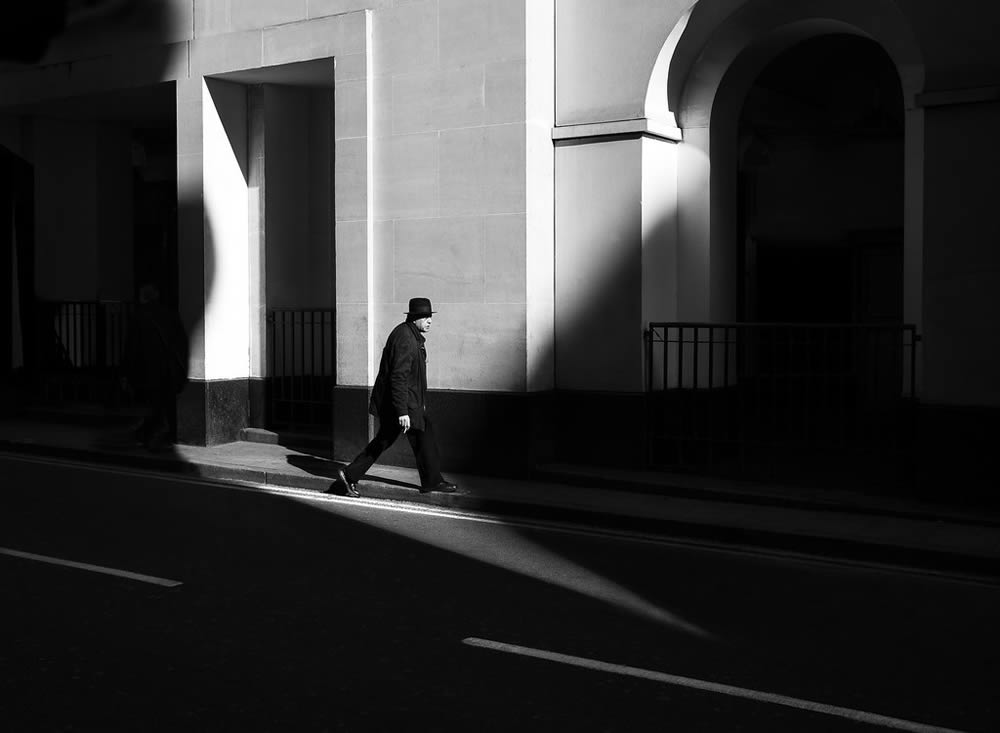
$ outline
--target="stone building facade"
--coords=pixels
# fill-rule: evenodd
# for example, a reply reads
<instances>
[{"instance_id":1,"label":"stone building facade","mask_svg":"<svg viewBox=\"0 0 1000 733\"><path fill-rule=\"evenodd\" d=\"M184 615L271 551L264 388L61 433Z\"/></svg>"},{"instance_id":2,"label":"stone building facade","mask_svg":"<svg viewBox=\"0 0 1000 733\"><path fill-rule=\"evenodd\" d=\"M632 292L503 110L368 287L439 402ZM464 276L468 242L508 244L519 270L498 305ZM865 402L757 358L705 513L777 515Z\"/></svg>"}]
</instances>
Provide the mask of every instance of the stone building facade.
<instances>
[{"instance_id":1,"label":"stone building facade","mask_svg":"<svg viewBox=\"0 0 1000 733\"><path fill-rule=\"evenodd\" d=\"M264 427L268 311L275 308L326 309L334 320L328 354L335 364L332 430L335 456L350 458L373 429L365 408L383 340L414 295L430 297L438 311L427 366L445 454L457 470L521 471L555 459L639 466L647 460L642 434L652 363L645 334L651 322L738 323L820 306L776 285L779 298L758 297L766 260L773 281L809 279L825 267L786 250L798 241L840 250L859 238L885 258L852 255L851 288L868 293L828 319L881 315L916 327L914 389L920 404L920 439L941 450L940 472L970 464L1000 405L1000 351L994 341L1000 225L992 192L1000 158L1000 57L989 31L1000 23L1000 8L979 0L851 0L150 0L104 26L72 28L55 38L40 62L0 68L0 144L33 169L32 288L35 298L64 301L130 299L139 279L167 280L191 335L190 383L178 405L181 441L202 444L235 440L245 427ZM810 77L817 57L825 63L825 83ZM143 242L141 222L165 219Z\"/></svg>"}]
</instances>

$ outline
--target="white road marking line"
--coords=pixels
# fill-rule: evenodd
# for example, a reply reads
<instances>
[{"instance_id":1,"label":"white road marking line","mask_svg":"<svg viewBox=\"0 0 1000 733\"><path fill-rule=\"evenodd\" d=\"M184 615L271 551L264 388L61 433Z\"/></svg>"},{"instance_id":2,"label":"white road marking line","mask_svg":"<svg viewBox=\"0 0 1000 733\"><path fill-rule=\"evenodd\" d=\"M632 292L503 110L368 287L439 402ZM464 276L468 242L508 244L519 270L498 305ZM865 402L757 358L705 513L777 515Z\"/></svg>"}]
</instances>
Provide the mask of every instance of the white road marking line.
<instances>
[{"instance_id":1,"label":"white road marking line","mask_svg":"<svg viewBox=\"0 0 1000 733\"><path fill-rule=\"evenodd\" d=\"M4 555L51 564L121 577L141 582L167 587L176 587L183 584L179 581L162 578L119 569L68 560L0 547L0 555Z\"/></svg>"},{"instance_id":2,"label":"white road marking line","mask_svg":"<svg viewBox=\"0 0 1000 733\"><path fill-rule=\"evenodd\" d=\"M966 733L955 729L939 727L883 715L765 692L617 664L527 647L473 637L462 640L464 644L474 647L550 661L593 670L628 676L679 686L784 706L827 715L845 718L850 720L913 733Z\"/></svg>"}]
</instances>

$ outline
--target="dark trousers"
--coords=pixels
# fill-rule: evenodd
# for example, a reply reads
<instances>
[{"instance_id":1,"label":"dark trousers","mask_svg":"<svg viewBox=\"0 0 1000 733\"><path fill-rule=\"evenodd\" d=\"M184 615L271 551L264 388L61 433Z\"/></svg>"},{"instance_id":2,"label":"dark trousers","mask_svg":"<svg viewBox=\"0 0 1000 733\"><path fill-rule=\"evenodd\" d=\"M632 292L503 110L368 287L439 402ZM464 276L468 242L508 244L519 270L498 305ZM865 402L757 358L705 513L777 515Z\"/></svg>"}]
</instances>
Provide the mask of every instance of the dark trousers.
<instances>
[{"instance_id":1,"label":"dark trousers","mask_svg":"<svg viewBox=\"0 0 1000 733\"><path fill-rule=\"evenodd\" d=\"M440 459L431 420L425 415L424 422L424 430L410 429L405 433L415 456L422 488L427 488L435 486L443 481L440 469ZM379 418L379 430L371 442L344 470L345 477L351 483L356 483L378 459L383 452L393 445L402 432L402 428L398 423L398 418L388 416Z\"/></svg>"}]
</instances>

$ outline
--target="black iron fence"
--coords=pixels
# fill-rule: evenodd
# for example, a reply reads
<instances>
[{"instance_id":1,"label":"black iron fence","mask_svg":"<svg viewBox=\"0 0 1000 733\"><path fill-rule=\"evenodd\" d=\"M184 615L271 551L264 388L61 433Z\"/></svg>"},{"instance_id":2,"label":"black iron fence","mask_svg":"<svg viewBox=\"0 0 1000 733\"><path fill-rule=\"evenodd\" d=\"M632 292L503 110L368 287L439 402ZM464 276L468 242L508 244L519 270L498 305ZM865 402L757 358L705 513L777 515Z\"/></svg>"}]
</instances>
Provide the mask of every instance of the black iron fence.
<instances>
[{"instance_id":1,"label":"black iron fence","mask_svg":"<svg viewBox=\"0 0 1000 733\"><path fill-rule=\"evenodd\" d=\"M268 408L267 424L270 429L312 433L329 431L332 427L333 393L335 381L335 310L327 308L316 309L273 308L269 310L267 316L267 394Z\"/></svg>"},{"instance_id":2,"label":"black iron fence","mask_svg":"<svg viewBox=\"0 0 1000 733\"><path fill-rule=\"evenodd\" d=\"M34 357L30 364L37 381L37 397L45 403L64 403L79 402L104 404L119 401L126 398L117 387L128 327L134 307L131 302L111 301L37 301L35 305Z\"/></svg>"},{"instance_id":3,"label":"black iron fence","mask_svg":"<svg viewBox=\"0 0 1000 733\"><path fill-rule=\"evenodd\" d=\"M915 428L915 374L918 337L913 326L870 324L726 323L651 323L647 334L647 445L650 465L751 478L808 480L819 483L885 486L909 483Z\"/></svg>"}]
</instances>

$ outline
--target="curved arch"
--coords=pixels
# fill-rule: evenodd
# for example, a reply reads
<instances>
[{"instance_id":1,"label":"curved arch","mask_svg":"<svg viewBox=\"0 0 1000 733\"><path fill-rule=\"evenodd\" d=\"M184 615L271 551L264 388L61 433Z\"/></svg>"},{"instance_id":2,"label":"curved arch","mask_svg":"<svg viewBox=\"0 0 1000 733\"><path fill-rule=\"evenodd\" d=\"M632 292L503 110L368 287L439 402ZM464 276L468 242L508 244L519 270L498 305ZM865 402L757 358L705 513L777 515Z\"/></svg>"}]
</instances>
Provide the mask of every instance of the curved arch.
<instances>
[{"instance_id":1,"label":"curved arch","mask_svg":"<svg viewBox=\"0 0 1000 733\"><path fill-rule=\"evenodd\" d=\"M849 33L870 38L883 48L896 66L903 88L904 99L910 102L923 86L923 65L919 46L906 18L892 0L814 0L776 5L744 0L726 0L730 4L740 1L740 7L720 24L708 28L696 9L708 7L710 0L699 0L685 33L677 45L667 73L667 106L675 111L680 127L707 124L719 86L737 58L749 54L750 65L760 69L770 60L789 47L808 38L829 33Z\"/></svg>"},{"instance_id":2,"label":"curved arch","mask_svg":"<svg viewBox=\"0 0 1000 733\"><path fill-rule=\"evenodd\" d=\"M678 45L685 32L692 13L698 0L695 0L680 16L671 30L658 55L652 70L643 106L644 116L648 119L662 121L676 128L676 120L669 102L670 97L669 92L670 67Z\"/></svg>"},{"instance_id":3,"label":"curved arch","mask_svg":"<svg viewBox=\"0 0 1000 733\"><path fill-rule=\"evenodd\" d=\"M754 0L696 0L669 33L650 77L646 102L647 116L658 117L673 114L681 127L705 122L722 79L738 56L748 52L761 55L760 66L797 41L831 32L852 33L870 38L886 51L895 64L903 86L904 98L909 102L923 87L923 64L921 50L909 22L893 0L809 0L793 3L773 3Z\"/></svg>"},{"instance_id":4,"label":"curved arch","mask_svg":"<svg viewBox=\"0 0 1000 733\"><path fill-rule=\"evenodd\" d=\"M736 204L737 126L742 103L750 87L767 63L795 44L808 38L834 33L846 33L866 37L883 47L897 69L907 109L906 136L904 242L910 280L904 289L906 319L919 325L922 248L922 111L913 108L914 95L923 89L923 55L908 20L893 0L801 0L792 4L765 0L696 0L670 31L649 80L645 114L652 119L673 119L683 133L677 161L677 222L678 314L682 319L731 320L737 318L738 248L734 212Z\"/></svg>"}]
</instances>

